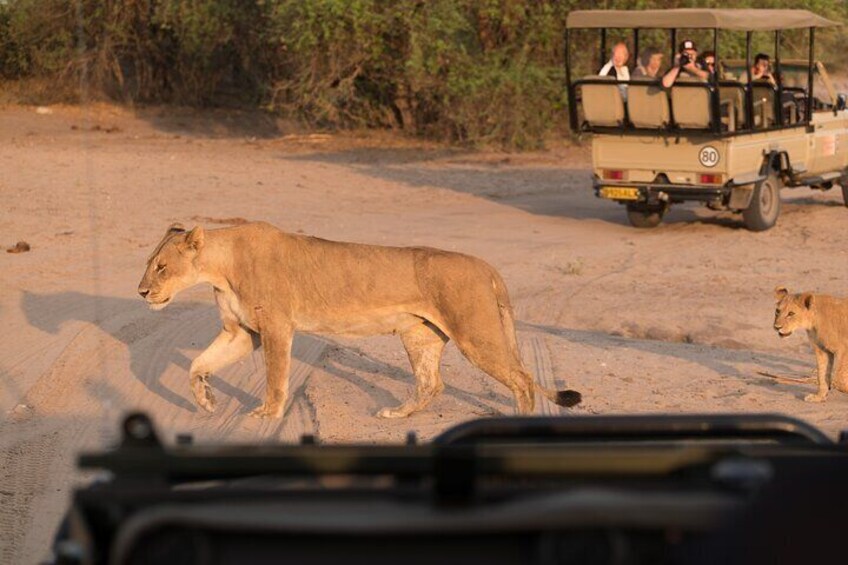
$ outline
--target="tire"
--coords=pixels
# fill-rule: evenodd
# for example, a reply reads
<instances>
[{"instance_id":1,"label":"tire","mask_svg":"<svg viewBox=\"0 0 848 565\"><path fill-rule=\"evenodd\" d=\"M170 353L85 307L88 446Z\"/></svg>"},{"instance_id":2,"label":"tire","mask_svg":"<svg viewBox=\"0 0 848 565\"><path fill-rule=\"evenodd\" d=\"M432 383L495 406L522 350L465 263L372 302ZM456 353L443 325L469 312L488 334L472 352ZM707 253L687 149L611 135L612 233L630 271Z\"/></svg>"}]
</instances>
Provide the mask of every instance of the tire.
<instances>
[{"instance_id":1,"label":"tire","mask_svg":"<svg viewBox=\"0 0 848 565\"><path fill-rule=\"evenodd\" d=\"M755 232L768 230L775 225L780 213L780 190L782 186L782 182L775 172L770 172L766 179L757 184L754 189L749 206L742 212L744 223L747 229Z\"/></svg>"},{"instance_id":2,"label":"tire","mask_svg":"<svg viewBox=\"0 0 848 565\"><path fill-rule=\"evenodd\" d=\"M657 207L650 207L627 204L627 216L630 223L633 227L640 228L652 228L658 226L662 221L663 216L665 212L665 208Z\"/></svg>"}]
</instances>

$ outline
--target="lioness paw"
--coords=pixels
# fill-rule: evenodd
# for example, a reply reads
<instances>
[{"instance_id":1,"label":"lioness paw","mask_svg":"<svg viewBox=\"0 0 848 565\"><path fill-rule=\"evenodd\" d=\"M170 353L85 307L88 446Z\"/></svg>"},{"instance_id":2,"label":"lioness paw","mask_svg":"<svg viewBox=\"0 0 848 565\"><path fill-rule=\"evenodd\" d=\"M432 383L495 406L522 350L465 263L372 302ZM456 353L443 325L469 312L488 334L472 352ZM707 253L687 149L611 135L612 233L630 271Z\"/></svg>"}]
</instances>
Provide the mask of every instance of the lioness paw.
<instances>
[{"instance_id":1,"label":"lioness paw","mask_svg":"<svg viewBox=\"0 0 848 565\"><path fill-rule=\"evenodd\" d=\"M279 418L283 413L282 406L277 407L273 406L269 406L263 403L261 406L255 409L248 414L252 417L259 418Z\"/></svg>"},{"instance_id":2,"label":"lioness paw","mask_svg":"<svg viewBox=\"0 0 848 565\"><path fill-rule=\"evenodd\" d=\"M375 415L379 418L390 419L404 418L409 416L410 412L406 410L398 409L387 408L383 408Z\"/></svg>"},{"instance_id":3,"label":"lioness paw","mask_svg":"<svg viewBox=\"0 0 848 565\"><path fill-rule=\"evenodd\" d=\"M192 389L198 406L209 412L214 412L216 403L214 395L211 388L204 377L197 376L192 378Z\"/></svg>"},{"instance_id":4,"label":"lioness paw","mask_svg":"<svg viewBox=\"0 0 848 565\"><path fill-rule=\"evenodd\" d=\"M805 396L804 399L805 402L820 403L826 401L826 395L821 395L817 393L812 393Z\"/></svg>"}]
</instances>

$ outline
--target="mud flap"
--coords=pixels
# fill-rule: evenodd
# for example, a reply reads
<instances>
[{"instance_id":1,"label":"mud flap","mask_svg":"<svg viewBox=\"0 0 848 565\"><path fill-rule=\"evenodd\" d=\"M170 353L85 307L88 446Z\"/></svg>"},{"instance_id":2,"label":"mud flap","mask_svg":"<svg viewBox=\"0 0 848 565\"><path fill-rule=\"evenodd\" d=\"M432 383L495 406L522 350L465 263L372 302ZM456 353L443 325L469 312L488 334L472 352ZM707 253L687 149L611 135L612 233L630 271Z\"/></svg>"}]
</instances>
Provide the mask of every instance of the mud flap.
<instances>
[{"instance_id":1,"label":"mud flap","mask_svg":"<svg viewBox=\"0 0 848 565\"><path fill-rule=\"evenodd\" d=\"M733 210L743 210L749 207L753 194L755 185L751 184L750 185L736 186L732 188L730 197L727 207Z\"/></svg>"}]
</instances>

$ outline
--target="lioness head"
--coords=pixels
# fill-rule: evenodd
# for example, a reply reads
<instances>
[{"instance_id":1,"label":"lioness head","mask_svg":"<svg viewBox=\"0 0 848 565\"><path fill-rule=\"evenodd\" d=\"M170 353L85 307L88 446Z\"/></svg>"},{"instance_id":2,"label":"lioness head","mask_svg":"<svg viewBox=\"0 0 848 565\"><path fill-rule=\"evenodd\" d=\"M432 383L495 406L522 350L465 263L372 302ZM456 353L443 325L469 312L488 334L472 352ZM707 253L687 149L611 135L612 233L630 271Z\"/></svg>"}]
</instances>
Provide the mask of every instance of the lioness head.
<instances>
[{"instance_id":1,"label":"lioness head","mask_svg":"<svg viewBox=\"0 0 848 565\"><path fill-rule=\"evenodd\" d=\"M811 329L814 324L812 308L814 301L813 295L809 293L795 294L790 294L786 288L779 287L775 289L776 306L774 327L780 337L786 337L792 334L797 329Z\"/></svg>"},{"instance_id":2,"label":"lioness head","mask_svg":"<svg viewBox=\"0 0 848 565\"><path fill-rule=\"evenodd\" d=\"M147 267L137 290L153 310L159 310L165 307L178 292L194 285L199 281L199 274L195 261L204 243L204 230L198 226L188 232L176 223L170 227L147 261Z\"/></svg>"}]
</instances>

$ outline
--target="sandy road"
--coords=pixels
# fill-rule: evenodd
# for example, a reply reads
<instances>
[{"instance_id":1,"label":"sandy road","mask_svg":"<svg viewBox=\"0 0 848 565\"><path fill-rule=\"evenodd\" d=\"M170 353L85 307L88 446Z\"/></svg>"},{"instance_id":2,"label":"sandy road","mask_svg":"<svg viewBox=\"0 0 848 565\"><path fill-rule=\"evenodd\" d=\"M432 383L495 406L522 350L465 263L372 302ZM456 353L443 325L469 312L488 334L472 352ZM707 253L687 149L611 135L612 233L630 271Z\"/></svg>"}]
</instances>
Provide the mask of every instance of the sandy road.
<instances>
[{"instance_id":1,"label":"sandy road","mask_svg":"<svg viewBox=\"0 0 848 565\"><path fill-rule=\"evenodd\" d=\"M315 433L324 441L401 441L409 429L425 439L466 418L513 412L507 389L478 372L449 344L441 367L447 390L427 410L401 422L373 418L381 407L402 402L414 384L399 339L387 336L358 340L298 336L295 346L290 406L283 421L256 421L245 415L261 402L264 374L260 351L212 378L219 408L212 416L196 410L186 381L189 362L211 341L220 326L208 287L185 292L163 312L149 312L134 292L147 255L172 220L212 228L228 218L263 219L289 230L330 238L393 245L431 245L479 255L500 269L511 291L524 361L545 384L580 389L586 400L577 413L778 411L803 418L833 434L848 426L848 395L836 394L823 406L803 403L814 361L803 336L779 340L771 329L774 285L846 295L848 214L838 193L788 192L778 228L757 235L746 231L730 216L689 208L676 209L656 230L638 231L625 226L623 209L591 196L586 149L564 147L537 154L472 153L389 139L294 135L268 119L227 114L192 115L100 107L89 110L54 108L52 114L38 115L30 108L0 109L0 242L5 248L22 238L32 245L30 253L0 255L0 484L0 563L33 563L43 555L75 480L74 453L113 441L119 415L134 408L151 412L165 440L186 431L201 441L295 441L303 433ZM801 381L780 381L760 375L764 372ZM540 400L539 413L560 413Z\"/></svg>"}]
</instances>

